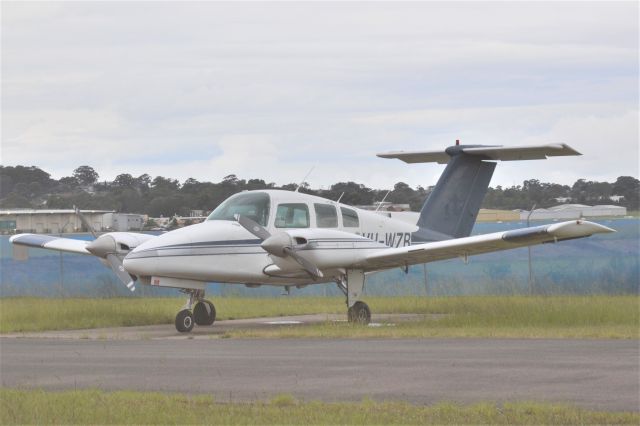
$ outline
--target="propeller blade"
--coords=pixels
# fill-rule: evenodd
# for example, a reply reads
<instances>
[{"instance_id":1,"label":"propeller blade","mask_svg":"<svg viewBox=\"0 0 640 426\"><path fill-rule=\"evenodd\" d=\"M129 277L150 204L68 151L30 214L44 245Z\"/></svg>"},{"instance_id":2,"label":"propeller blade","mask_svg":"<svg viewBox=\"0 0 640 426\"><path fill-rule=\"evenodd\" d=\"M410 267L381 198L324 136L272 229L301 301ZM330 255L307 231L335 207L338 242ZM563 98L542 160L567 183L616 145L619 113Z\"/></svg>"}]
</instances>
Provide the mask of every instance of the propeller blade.
<instances>
[{"instance_id":1,"label":"propeller blade","mask_svg":"<svg viewBox=\"0 0 640 426\"><path fill-rule=\"evenodd\" d=\"M114 272L117 276L120 281L131 291L135 291L135 284L134 280L128 272L124 268L121 259L114 254L107 254L106 259L109 265Z\"/></svg>"},{"instance_id":2,"label":"propeller blade","mask_svg":"<svg viewBox=\"0 0 640 426\"><path fill-rule=\"evenodd\" d=\"M308 273L315 279L322 278L323 276L322 272L318 268L318 267L309 261L298 254L293 249L289 247L285 247L283 250L286 254L296 261L298 264L302 266L304 270Z\"/></svg>"},{"instance_id":3,"label":"propeller blade","mask_svg":"<svg viewBox=\"0 0 640 426\"><path fill-rule=\"evenodd\" d=\"M239 224L255 236L263 240L262 248L270 254L281 257L284 255L289 256L293 259L308 273L315 279L323 277L322 272L314 264L297 254L294 249L288 246L291 242L291 237L285 233L277 233L272 236L266 229L253 220L241 215L237 215L236 218Z\"/></svg>"},{"instance_id":4,"label":"propeller blade","mask_svg":"<svg viewBox=\"0 0 640 426\"><path fill-rule=\"evenodd\" d=\"M94 238L97 238L97 234L89 222L83 214L81 213L79 208L75 206L73 206L76 214L80 219L85 228L91 233Z\"/></svg>"},{"instance_id":5,"label":"propeller blade","mask_svg":"<svg viewBox=\"0 0 640 426\"><path fill-rule=\"evenodd\" d=\"M263 227L259 224L253 220L241 215L237 215L236 218L239 224L244 227L244 228L255 236L261 239L261 240L265 240L272 235Z\"/></svg>"}]
</instances>

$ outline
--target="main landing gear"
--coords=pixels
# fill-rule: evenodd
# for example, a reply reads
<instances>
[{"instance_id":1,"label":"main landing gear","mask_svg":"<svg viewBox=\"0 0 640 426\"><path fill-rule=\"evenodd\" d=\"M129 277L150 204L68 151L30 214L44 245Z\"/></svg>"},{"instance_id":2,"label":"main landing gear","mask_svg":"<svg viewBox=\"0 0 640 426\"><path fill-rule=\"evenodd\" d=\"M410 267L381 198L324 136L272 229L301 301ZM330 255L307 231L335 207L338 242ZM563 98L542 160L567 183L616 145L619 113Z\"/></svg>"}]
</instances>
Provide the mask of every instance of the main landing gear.
<instances>
[{"instance_id":1,"label":"main landing gear","mask_svg":"<svg viewBox=\"0 0 640 426\"><path fill-rule=\"evenodd\" d=\"M189 298L183 309L178 312L175 319L175 325L178 332L190 332L193 328L195 324L201 326L210 326L215 322L216 312L214 304L204 298L204 290L185 290L184 292L189 293Z\"/></svg>"},{"instance_id":2,"label":"main landing gear","mask_svg":"<svg viewBox=\"0 0 640 426\"><path fill-rule=\"evenodd\" d=\"M352 323L364 324L365 325L369 324L371 320L371 312L367 304L361 301L358 301L352 306L348 310L348 321Z\"/></svg>"},{"instance_id":3,"label":"main landing gear","mask_svg":"<svg viewBox=\"0 0 640 426\"><path fill-rule=\"evenodd\" d=\"M365 302L358 300L361 297L364 286L364 272L360 270L349 270L346 274L339 278L336 282L339 289L342 290L346 297L346 301L348 308L347 314L349 323L353 323L366 325L370 323L371 319L371 312L368 306Z\"/></svg>"}]
</instances>

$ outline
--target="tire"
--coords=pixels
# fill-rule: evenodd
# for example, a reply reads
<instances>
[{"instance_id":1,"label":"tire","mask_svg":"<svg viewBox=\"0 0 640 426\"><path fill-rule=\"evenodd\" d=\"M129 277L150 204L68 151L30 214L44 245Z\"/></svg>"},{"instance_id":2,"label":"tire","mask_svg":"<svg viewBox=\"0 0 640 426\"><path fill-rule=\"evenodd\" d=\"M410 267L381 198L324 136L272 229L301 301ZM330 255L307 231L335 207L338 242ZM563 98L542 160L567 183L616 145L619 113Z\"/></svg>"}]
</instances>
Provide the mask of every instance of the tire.
<instances>
[{"instance_id":1,"label":"tire","mask_svg":"<svg viewBox=\"0 0 640 426\"><path fill-rule=\"evenodd\" d=\"M177 331L182 332L189 332L193 329L194 323L194 319L190 310L184 309L176 314L175 325Z\"/></svg>"},{"instance_id":2,"label":"tire","mask_svg":"<svg viewBox=\"0 0 640 426\"><path fill-rule=\"evenodd\" d=\"M348 309L348 321L352 323L361 324L366 325L370 323L371 319L371 313L369 308L367 304L358 300L352 307Z\"/></svg>"},{"instance_id":3,"label":"tire","mask_svg":"<svg viewBox=\"0 0 640 426\"><path fill-rule=\"evenodd\" d=\"M194 306L193 313L194 320L196 325L203 326L208 326L212 325L215 321L216 315L216 311L214 305L210 301L206 300L201 300Z\"/></svg>"}]
</instances>

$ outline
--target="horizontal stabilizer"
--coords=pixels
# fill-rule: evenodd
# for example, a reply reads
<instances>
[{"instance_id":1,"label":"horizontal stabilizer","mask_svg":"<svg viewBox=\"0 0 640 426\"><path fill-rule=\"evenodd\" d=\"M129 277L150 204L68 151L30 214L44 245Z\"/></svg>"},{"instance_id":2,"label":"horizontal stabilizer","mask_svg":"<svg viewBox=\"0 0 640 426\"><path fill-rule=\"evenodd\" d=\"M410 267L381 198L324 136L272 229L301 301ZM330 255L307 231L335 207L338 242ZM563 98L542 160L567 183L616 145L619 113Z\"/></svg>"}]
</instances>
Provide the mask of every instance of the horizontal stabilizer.
<instances>
[{"instance_id":1,"label":"horizontal stabilizer","mask_svg":"<svg viewBox=\"0 0 640 426\"><path fill-rule=\"evenodd\" d=\"M396 151L377 154L378 157L385 158L394 158L399 159L407 163L424 163L435 162L440 164L444 164L448 163L451 157L450 153L453 155L461 152L468 155L481 157L479 158L489 160L511 161L545 159L551 156L563 156L582 155L566 144L549 144L547 145L538 145L515 147L491 146L456 146L448 148L446 151Z\"/></svg>"}]
</instances>

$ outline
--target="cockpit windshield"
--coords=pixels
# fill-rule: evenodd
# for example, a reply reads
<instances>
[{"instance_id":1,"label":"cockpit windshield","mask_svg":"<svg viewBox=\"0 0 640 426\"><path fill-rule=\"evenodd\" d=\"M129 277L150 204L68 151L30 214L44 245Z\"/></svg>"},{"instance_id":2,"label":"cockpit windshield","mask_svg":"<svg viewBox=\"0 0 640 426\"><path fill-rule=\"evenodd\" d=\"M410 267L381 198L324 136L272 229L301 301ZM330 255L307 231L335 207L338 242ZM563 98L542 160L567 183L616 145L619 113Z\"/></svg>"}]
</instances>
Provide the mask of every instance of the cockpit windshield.
<instances>
[{"instance_id":1,"label":"cockpit windshield","mask_svg":"<svg viewBox=\"0 0 640 426\"><path fill-rule=\"evenodd\" d=\"M239 193L229 198L221 204L208 216L207 220L225 220L232 221L236 220L235 215L241 215L251 219L263 226L267 226L269 215L270 198L268 194L261 192L251 192L247 193Z\"/></svg>"}]
</instances>

